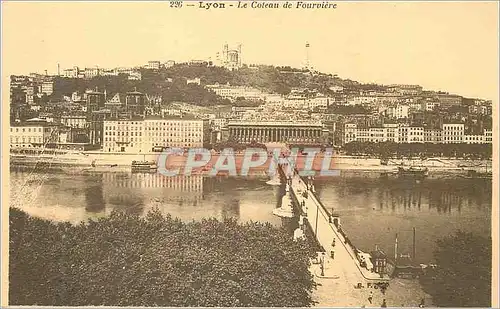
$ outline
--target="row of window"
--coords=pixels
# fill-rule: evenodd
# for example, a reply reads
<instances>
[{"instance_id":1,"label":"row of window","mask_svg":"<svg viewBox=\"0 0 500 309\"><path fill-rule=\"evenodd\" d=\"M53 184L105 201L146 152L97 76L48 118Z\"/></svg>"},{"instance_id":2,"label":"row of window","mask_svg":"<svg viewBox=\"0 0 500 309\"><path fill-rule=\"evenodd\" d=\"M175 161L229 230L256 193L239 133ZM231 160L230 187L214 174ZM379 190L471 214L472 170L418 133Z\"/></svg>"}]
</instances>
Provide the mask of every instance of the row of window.
<instances>
[{"instance_id":1,"label":"row of window","mask_svg":"<svg viewBox=\"0 0 500 309\"><path fill-rule=\"evenodd\" d=\"M145 122L135 121L120 121L112 123L119 125L124 125L155 126L162 125L164 126L168 124L168 125L177 126L201 126L203 122L199 121L169 121L171 122L163 121L151 121Z\"/></svg>"},{"instance_id":2,"label":"row of window","mask_svg":"<svg viewBox=\"0 0 500 309\"><path fill-rule=\"evenodd\" d=\"M156 138L152 138L152 139L147 141L153 141L156 142L160 141L167 142L202 142L202 140L200 139L185 138L183 139L174 139ZM143 142L142 138L135 138L133 137L129 139L131 140L117 138L113 137L104 137L104 141L107 142L117 142L115 141L122 142L129 142L127 141L134 142ZM148 142L146 141L144 141L144 142Z\"/></svg>"},{"instance_id":3,"label":"row of window","mask_svg":"<svg viewBox=\"0 0 500 309\"><path fill-rule=\"evenodd\" d=\"M40 137L21 137L23 138L15 137L11 137L10 141L12 142L10 143L20 143L18 142L26 143L24 142L31 143L42 143L42 138Z\"/></svg>"},{"instance_id":4,"label":"row of window","mask_svg":"<svg viewBox=\"0 0 500 309\"><path fill-rule=\"evenodd\" d=\"M137 150L134 148L142 148L143 144L141 143L131 143L127 145L127 147L123 146L115 147L115 143L111 142L112 143L104 143L103 148L106 152L106 150L109 152L115 151L120 152L124 152L132 150ZM175 143L171 143L167 146L172 147L177 147L181 148L186 147L200 147L200 143L177 143L173 142ZM165 146L165 143L155 143L151 145L154 146Z\"/></svg>"},{"instance_id":5,"label":"row of window","mask_svg":"<svg viewBox=\"0 0 500 309\"><path fill-rule=\"evenodd\" d=\"M203 135L200 133L189 133L183 132L175 134L177 133L175 133L165 134L165 132L162 134L158 132L157 132L150 134L146 134L147 137L156 136L179 136L183 137L187 136L191 137L191 136L196 137L200 137Z\"/></svg>"},{"instance_id":6,"label":"row of window","mask_svg":"<svg viewBox=\"0 0 500 309\"><path fill-rule=\"evenodd\" d=\"M168 130L179 131L200 131L200 127L195 127L192 126L188 127L179 127L181 128L175 127L170 127L166 128L166 127L161 128L157 127L145 127L144 129L147 131L164 131ZM142 131L142 127L136 127L134 126L130 127L130 130L128 126L126 127L105 126L105 131L138 131Z\"/></svg>"},{"instance_id":7,"label":"row of window","mask_svg":"<svg viewBox=\"0 0 500 309\"><path fill-rule=\"evenodd\" d=\"M11 132L42 132L42 128L41 127L37 128L12 128L11 126L10 131ZM45 132L49 132L50 130L50 128L46 128L45 131Z\"/></svg>"},{"instance_id":8,"label":"row of window","mask_svg":"<svg viewBox=\"0 0 500 309\"><path fill-rule=\"evenodd\" d=\"M114 136L127 136L129 135L129 131L115 132L116 131L108 132L110 131L105 131L104 134L106 137L107 135ZM130 135L133 136L142 136L142 132L130 132Z\"/></svg>"}]
</instances>

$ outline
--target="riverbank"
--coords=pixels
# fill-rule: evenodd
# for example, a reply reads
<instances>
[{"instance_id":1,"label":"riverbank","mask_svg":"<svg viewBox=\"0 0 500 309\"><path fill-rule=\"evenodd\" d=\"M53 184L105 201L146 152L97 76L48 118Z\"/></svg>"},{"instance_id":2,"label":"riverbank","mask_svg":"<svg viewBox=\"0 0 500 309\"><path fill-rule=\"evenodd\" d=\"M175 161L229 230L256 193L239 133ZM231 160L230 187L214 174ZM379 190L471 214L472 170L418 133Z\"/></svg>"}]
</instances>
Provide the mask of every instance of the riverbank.
<instances>
[{"instance_id":1,"label":"riverbank","mask_svg":"<svg viewBox=\"0 0 500 309\"><path fill-rule=\"evenodd\" d=\"M165 160L164 165L167 170L179 168L179 172L183 173L188 159L187 155L169 155L166 159L161 157L159 153L109 153L93 151L84 152L60 152L55 155L51 154L29 155L31 154L10 153L10 162L11 166L63 168L62 169L74 167L84 170L91 170L101 172L119 172L130 171L132 161L153 161L157 163L161 160ZM393 159L388 161L386 165L381 164L380 159L374 158L335 155L325 158L323 152L315 156L313 161L309 163L306 155L298 155L296 161L296 169L301 170L307 170L306 166L310 166L309 170L318 171L327 166L329 170L347 171L352 170L356 171L389 172L395 171L398 166L423 166L428 168L430 174L441 173L447 173L462 174L469 170L485 171L487 166L491 166L491 160L470 160L447 158L407 159ZM212 154L210 160L203 166L193 168L192 173L197 174L208 173L211 167L215 166L220 158L220 154ZM265 173L275 159L270 155L265 162L259 166L250 168L250 173ZM244 153L234 153L235 165L239 175L243 165ZM246 159L256 161L257 157Z\"/></svg>"}]
</instances>

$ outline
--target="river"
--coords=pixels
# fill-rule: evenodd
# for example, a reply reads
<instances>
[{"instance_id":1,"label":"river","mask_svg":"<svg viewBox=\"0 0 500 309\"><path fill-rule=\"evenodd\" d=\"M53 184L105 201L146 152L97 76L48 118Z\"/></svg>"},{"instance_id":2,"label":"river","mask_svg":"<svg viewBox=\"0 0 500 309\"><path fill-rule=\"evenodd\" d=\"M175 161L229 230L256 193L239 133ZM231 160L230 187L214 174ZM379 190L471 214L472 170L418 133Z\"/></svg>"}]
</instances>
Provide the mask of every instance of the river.
<instances>
[{"instance_id":1,"label":"river","mask_svg":"<svg viewBox=\"0 0 500 309\"><path fill-rule=\"evenodd\" d=\"M32 215L56 221L68 221L74 223L107 215L114 209L141 214L155 207L183 220L197 220L207 217L223 218L232 217L242 221L265 221L277 226L283 225L282 219L273 215L272 210L279 205L282 189L278 186L266 185L267 178L231 178L223 177L211 178L199 176L183 177L167 177L157 174L99 173L31 171L11 168L10 180L11 190L11 203ZM422 263L431 263L436 239L449 235L459 229L485 236L491 234L491 182L453 177L426 179L421 181L394 179L383 179L373 172L342 172L340 176L316 180L316 190L323 204L340 214L343 229L347 232L354 245L364 251L370 251L377 246L390 255L394 256L394 241L397 232L400 253L412 253L413 229L416 228L416 260Z\"/></svg>"}]
</instances>

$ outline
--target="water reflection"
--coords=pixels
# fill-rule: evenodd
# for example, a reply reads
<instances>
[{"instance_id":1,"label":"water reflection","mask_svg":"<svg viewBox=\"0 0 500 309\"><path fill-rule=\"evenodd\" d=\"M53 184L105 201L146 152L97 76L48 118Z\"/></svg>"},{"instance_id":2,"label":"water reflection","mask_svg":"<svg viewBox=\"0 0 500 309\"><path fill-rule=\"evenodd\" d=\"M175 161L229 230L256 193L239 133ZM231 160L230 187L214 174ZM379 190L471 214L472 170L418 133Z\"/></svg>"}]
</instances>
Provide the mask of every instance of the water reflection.
<instances>
[{"instance_id":1,"label":"water reflection","mask_svg":"<svg viewBox=\"0 0 500 309\"><path fill-rule=\"evenodd\" d=\"M108 214L115 209L129 213L142 214L154 208L186 221L212 217L220 219L235 218L241 222L250 221L268 222L276 226L283 226L292 232L297 222L272 215L273 209L281 206L281 198L284 193L284 186L271 186L266 184L267 178L240 178L191 176L165 177L155 174L107 173L100 174L34 173L12 170L10 180L14 193L16 188L27 187L23 194L11 194L11 202L18 196L20 207L29 213L43 218L74 223ZM422 262L430 262L436 238L447 235L459 229L484 235L490 235L491 217L491 183L462 179L427 179L421 182L386 179L354 173L315 181L315 187L322 202L328 209L332 208L341 215L343 226L356 246L365 251L371 250L376 245L390 253L393 247L395 234L400 235L400 247L405 251L405 242L411 247L411 229L417 227L418 258Z\"/></svg>"},{"instance_id":2,"label":"water reflection","mask_svg":"<svg viewBox=\"0 0 500 309\"><path fill-rule=\"evenodd\" d=\"M370 177L354 173L350 175L345 175L327 180L316 179L316 187L322 201L327 208L334 208L341 216L343 223L354 243L363 250L372 250L376 245L390 253L393 251L395 234L398 233L401 250L406 250L411 253L411 231L415 226L417 230L417 260L426 264L432 260L436 239L453 233L459 229L485 236L491 234L491 213L492 197L491 184L485 181L456 178L438 179L426 179L421 181L397 179L380 179L375 176Z\"/></svg>"},{"instance_id":3,"label":"water reflection","mask_svg":"<svg viewBox=\"0 0 500 309\"><path fill-rule=\"evenodd\" d=\"M17 184L25 184L33 193L37 187L42 189L30 199L26 196L21 196L21 208L36 214L44 213L42 217L57 220L68 220L68 214L74 215L69 221L74 222L108 214L114 209L135 214L142 214L154 207L165 213L169 213L184 220L199 219L207 217L224 218L233 218L243 221L266 221L279 225L279 220L271 215L278 194L273 187L266 185L264 178L231 178L225 177L209 178L201 176L189 176L165 177L159 174L103 173L70 174L62 173L33 173L33 178L28 171L12 170L10 180L13 187ZM37 207L35 212L32 207Z\"/></svg>"},{"instance_id":4,"label":"water reflection","mask_svg":"<svg viewBox=\"0 0 500 309\"><path fill-rule=\"evenodd\" d=\"M103 190L103 179L102 175L96 175L85 179L85 184L84 189L85 199L86 203L85 208L86 211L92 213L99 213L105 210L105 204Z\"/></svg>"},{"instance_id":5,"label":"water reflection","mask_svg":"<svg viewBox=\"0 0 500 309\"><path fill-rule=\"evenodd\" d=\"M420 181L395 179L390 181L373 178L359 177L352 176L348 178L324 180L316 180L316 186L319 196L323 198L328 198L342 199L350 197L354 197L365 200L372 208L374 203L379 210L389 210L393 212L422 211L423 207L441 214L461 213L464 205L475 207L480 210L489 211L491 204L491 183L464 179L429 179Z\"/></svg>"}]
</instances>

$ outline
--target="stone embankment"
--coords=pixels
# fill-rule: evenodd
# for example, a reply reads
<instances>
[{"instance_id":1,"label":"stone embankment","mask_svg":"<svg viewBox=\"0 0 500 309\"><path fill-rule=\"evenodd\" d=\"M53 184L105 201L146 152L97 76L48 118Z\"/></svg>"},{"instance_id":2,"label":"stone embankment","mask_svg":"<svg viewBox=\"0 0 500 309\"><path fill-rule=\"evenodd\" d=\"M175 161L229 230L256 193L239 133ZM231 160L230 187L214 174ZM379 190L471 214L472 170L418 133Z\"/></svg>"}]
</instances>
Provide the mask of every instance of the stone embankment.
<instances>
[{"instance_id":1,"label":"stone embankment","mask_svg":"<svg viewBox=\"0 0 500 309\"><path fill-rule=\"evenodd\" d=\"M430 171L462 172L471 169L482 171L486 169L491 169L491 160L471 160L448 158L406 159L397 159L389 160L386 165L382 165L380 159L364 157L340 156L325 157L323 153L318 153L312 162L308 162L307 156L303 154L298 156L295 162L298 170L308 169L318 171L325 167L331 170L350 170L392 172L399 166L423 166L428 167ZM15 153L10 153L10 164L16 166L32 166L36 164L41 164L55 166L77 166L103 168L131 167L132 161L153 161L166 160L159 152L143 153L118 153L93 151L77 152L70 152L58 151L54 154L47 151L41 154ZM186 164L188 157L184 155L169 155L165 162L166 168L183 168ZM244 152L235 152L234 157L237 170L241 168L244 157ZM205 168L213 167L220 158L220 154L213 153ZM268 170L272 159L270 155L266 162L258 167L252 168L253 170L262 171ZM203 168L199 168L192 171L203 172ZM251 160L259 160L255 155Z\"/></svg>"}]
</instances>

